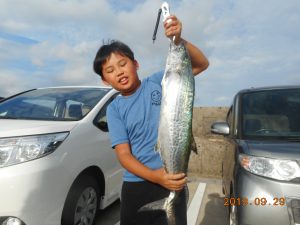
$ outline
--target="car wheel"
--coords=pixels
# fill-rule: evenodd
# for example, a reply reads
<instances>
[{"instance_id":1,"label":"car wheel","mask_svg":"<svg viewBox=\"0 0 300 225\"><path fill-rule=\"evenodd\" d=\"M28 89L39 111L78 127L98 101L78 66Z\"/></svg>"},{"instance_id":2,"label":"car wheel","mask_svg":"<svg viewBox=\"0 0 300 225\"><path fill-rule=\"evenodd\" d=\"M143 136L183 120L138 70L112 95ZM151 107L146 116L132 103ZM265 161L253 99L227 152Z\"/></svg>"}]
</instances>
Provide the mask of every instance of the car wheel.
<instances>
[{"instance_id":1,"label":"car wheel","mask_svg":"<svg viewBox=\"0 0 300 225\"><path fill-rule=\"evenodd\" d=\"M72 186L65 203L62 215L62 225L94 225L97 212L99 206L100 194L100 190L98 185L94 178L90 176L78 178Z\"/></svg>"},{"instance_id":2,"label":"car wheel","mask_svg":"<svg viewBox=\"0 0 300 225\"><path fill-rule=\"evenodd\" d=\"M229 224L232 225L238 225L237 220L236 209L237 209L235 205L231 205L230 207L229 214Z\"/></svg>"}]
</instances>

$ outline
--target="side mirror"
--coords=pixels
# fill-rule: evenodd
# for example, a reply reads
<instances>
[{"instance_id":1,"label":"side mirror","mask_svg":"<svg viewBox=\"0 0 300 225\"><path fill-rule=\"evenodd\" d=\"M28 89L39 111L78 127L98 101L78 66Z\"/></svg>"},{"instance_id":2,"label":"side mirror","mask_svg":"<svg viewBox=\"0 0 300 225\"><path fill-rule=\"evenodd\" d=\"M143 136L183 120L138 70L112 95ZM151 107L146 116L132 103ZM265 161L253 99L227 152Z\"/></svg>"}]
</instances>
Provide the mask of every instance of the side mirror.
<instances>
[{"instance_id":1,"label":"side mirror","mask_svg":"<svg viewBox=\"0 0 300 225\"><path fill-rule=\"evenodd\" d=\"M229 126L227 122L214 122L211 126L211 133L215 134L224 135L229 135L230 133L230 131Z\"/></svg>"}]
</instances>

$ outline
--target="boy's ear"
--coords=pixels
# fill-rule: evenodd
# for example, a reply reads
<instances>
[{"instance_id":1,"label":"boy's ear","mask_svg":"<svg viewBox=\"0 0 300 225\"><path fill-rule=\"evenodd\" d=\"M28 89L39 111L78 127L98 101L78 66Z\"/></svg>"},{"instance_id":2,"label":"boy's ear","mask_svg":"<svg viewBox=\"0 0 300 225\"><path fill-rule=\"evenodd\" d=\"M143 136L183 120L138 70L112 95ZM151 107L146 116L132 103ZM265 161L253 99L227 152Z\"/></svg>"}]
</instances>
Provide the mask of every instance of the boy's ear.
<instances>
[{"instance_id":1,"label":"boy's ear","mask_svg":"<svg viewBox=\"0 0 300 225\"><path fill-rule=\"evenodd\" d=\"M111 86L105 79L104 77L100 77L102 78L102 82L107 86Z\"/></svg>"},{"instance_id":2,"label":"boy's ear","mask_svg":"<svg viewBox=\"0 0 300 225\"><path fill-rule=\"evenodd\" d=\"M139 69L139 64L137 60L134 60L134 64L137 70Z\"/></svg>"}]
</instances>

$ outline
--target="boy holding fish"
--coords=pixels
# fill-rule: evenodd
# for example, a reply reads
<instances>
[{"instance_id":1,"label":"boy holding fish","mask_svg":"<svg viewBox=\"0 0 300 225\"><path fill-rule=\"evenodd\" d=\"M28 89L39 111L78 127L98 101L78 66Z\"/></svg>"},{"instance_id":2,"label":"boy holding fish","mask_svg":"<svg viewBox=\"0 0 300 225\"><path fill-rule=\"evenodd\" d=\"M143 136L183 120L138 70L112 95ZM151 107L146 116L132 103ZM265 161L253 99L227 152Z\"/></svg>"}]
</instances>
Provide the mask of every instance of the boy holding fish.
<instances>
[{"instance_id":1,"label":"boy holding fish","mask_svg":"<svg viewBox=\"0 0 300 225\"><path fill-rule=\"evenodd\" d=\"M121 164L126 170L123 178L123 182L121 198L121 215L120 221L121 225L149 225L158 224L164 220L164 216L149 216L145 213L138 213L138 210L143 206L151 202L167 197L171 191L181 191L186 185L187 181L186 174L182 173L176 174L171 174L166 172L159 154L154 150L157 140L162 90L161 83L163 76L162 72L156 73L140 81L137 71L139 67L138 61L134 58L134 54L128 46L118 41L113 41L100 47L96 55L94 62L94 69L96 73L100 75L104 83L108 84L121 93L108 107L107 112L107 116L110 136L112 145ZM182 23L172 14L168 19L172 21L164 23L165 33L166 37L173 38L175 44L184 43L191 59L192 69L192 73L196 75L205 70L209 64L207 59L200 49L187 41L181 38ZM185 200L183 197L183 209L186 209Z\"/></svg>"}]
</instances>

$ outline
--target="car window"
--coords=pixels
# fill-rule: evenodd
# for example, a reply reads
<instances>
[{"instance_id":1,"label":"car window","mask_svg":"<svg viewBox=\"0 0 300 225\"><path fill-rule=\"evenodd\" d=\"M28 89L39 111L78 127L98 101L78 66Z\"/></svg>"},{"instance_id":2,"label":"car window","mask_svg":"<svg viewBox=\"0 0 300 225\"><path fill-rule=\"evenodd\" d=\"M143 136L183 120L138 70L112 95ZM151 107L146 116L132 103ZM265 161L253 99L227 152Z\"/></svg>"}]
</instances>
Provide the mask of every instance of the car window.
<instances>
[{"instance_id":1,"label":"car window","mask_svg":"<svg viewBox=\"0 0 300 225\"><path fill-rule=\"evenodd\" d=\"M116 93L108 100L100 110L93 122L95 126L102 130L102 131L107 132L108 132L107 118L106 115L108 105L120 94L118 93Z\"/></svg>"},{"instance_id":2,"label":"car window","mask_svg":"<svg viewBox=\"0 0 300 225\"><path fill-rule=\"evenodd\" d=\"M227 114L226 121L231 127L232 122L233 124L233 119L232 106L231 106Z\"/></svg>"},{"instance_id":3,"label":"car window","mask_svg":"<svg viewBox=\"0 0 300 225\"><path fill-rule=\"evenodd\" d=\"M300 89L289 89L287 90L271 90L248 93L243 94L242 101L242 129L243 135L250 137L259 137L282 138L300 138Z\"/></svg>"},{"instance_id":4,"label":"car window","mask_svg":"<svg viewBox=\"0 0 300 225\"><path fill-rule=\"evenodd\" d=\"M84 87L80 88L56 88L38 89L19 94L0 103L0 119L22 119L45 120L57 120L61 121L72 120L79 120L89 113L90 111L110 89L100 88L87 88Z\"/></svg>"},{"instance_id":5,"label":"car window","mask_svg":"<svg viewBox=\"0 0 300 225\"><path fill-rule=\"evenodd\" d=\"M228 124L230 128L230 132L232 136L233 126L233 112L232 110L233 106L231 106L228 112L226 117L226 121Z\"/></svg>"}]
</instances>

